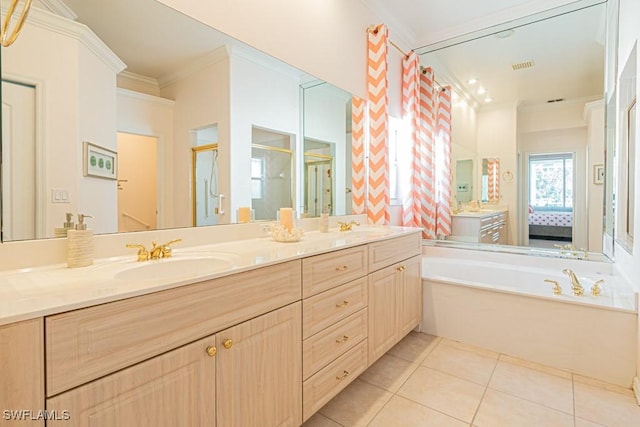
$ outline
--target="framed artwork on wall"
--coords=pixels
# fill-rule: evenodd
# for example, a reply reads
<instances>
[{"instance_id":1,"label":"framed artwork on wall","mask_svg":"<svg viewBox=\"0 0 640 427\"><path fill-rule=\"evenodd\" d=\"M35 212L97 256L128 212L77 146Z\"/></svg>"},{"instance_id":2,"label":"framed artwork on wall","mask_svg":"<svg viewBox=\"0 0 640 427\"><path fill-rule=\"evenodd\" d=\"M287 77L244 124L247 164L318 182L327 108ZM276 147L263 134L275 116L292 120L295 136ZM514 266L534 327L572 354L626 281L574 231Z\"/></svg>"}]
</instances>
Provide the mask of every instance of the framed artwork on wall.
<instances>
[{"instance_id":1,"label":"framed artwork on wall","mask_svg":"<svg viewBox=\"0 0 640 427\"><path fill-rule=\"evenodd\" d=\"M117 152L99 146L87 141L83 141L83 175L86 176L114 180L116 180L117 176Z\"/></svg>"}]
</instances>

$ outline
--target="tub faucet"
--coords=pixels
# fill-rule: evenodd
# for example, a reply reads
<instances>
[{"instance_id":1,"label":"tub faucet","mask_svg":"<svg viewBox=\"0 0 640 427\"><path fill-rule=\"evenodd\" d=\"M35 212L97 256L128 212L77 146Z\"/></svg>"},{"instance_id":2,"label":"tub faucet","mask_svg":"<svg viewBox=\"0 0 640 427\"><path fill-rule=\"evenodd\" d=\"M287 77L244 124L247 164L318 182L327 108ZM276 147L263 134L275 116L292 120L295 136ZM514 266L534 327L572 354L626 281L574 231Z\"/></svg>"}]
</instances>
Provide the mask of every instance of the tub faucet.
<instances>
[{"instance_id":1,"label":"tub faucet","mask_svg":"<svg viewBox=\"0 0 640 427\"><path fill-rule=\"evenodd\" d=\"M571 269L565 269L564 268L563 273L568 274L570 279L573 292L574 296L580 296L584 295L584 289L582 285L580 283L578 278L575 274Z\"/></svg>"}]
</instances>

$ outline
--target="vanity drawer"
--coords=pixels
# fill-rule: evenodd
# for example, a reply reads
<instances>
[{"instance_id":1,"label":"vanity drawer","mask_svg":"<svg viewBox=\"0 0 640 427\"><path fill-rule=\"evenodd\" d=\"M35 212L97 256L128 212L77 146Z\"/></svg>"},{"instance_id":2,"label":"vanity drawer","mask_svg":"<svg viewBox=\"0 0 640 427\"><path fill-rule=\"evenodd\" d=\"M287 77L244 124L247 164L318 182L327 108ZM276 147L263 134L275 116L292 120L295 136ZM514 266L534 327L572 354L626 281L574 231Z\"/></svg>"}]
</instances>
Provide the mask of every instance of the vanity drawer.
<instances>
[{"instance_id":1,"label":"vanity drawer","mask_svg":"<svg viewBox=\"0 0 640 427\"><path fill-rule=\"evenodd\" d=\"M347 386L351 382L367 368L367 340L365 340L326 367L314 375L303 383L303 421L305 421Z\"/></svg>"},{"instance_id":2,"label":"vanity drawer","mask_svg":"<svg viewBox=\"0 0 640 427\"><path fill-rule=\"evenodd\" d=\"M303 378L306 379L367 337L367 309L362 309L356 313L311 337L303 342Z\"/></svg>"},{"instance_id":3,"label":"vanity drawer","mask_svg":"<svg viewBox=\"0 0 640 427\"><path fill-rule=\"evenodd\" d=\"M51 396L221 330L301 299L301 263L296 260L190 285L47 317L45 321L46 341L46 385L47 396Z\"/></svg>"},{"instance_id":4,"label":"vanity drawer","mask_svg":"<svg viewBox=\"0 0 640 427\"><path fill-rule=\"evenodd\" d=\"M303 301L303 339L306 339L367 306L368 298L368 290L366 277L362 278L314 296Z\"/></svg>"},{"instance_id":5,"label":"vanity drawer","mask_svg":"<svg viewBox=\"0 0 640 427\"><path fill-rule=\"evenodd\" d=\"M415 233L405 236L399 237L392 239L369 244L369 272L372 272L421 253L421 233Z\"/></svg>"},{"instance_id":6,"label":"vanity drawer","mask_svg":"<svg viewBox=\"0 0 640 427\"><path fill-rule=\"evenodd\" d=\"M310 257L302 260L303 276L303 298L307 298L314 295L363 276L367 275L367 245L336 251L329 253Z\"/></svg>"}]
</instances>

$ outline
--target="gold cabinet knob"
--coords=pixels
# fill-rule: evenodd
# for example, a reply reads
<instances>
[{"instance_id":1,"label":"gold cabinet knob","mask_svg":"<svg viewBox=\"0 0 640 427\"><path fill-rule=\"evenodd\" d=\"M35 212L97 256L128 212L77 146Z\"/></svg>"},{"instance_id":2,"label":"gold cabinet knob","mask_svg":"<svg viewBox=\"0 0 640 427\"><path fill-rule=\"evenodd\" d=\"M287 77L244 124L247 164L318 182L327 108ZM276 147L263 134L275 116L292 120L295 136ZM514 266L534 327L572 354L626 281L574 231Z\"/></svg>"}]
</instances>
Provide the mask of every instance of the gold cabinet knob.
<instances>
[{"instance_id":1,"label":"gold cabinet knob","mask_svg":"<svg viewBox=\"0 0 640 427\"><path fill-rule=\"evenodd\" d=\"M339 308L347 306L349 303L349 301L347 300L345 300L341 303L336 304L336 307Z\"/></svg>"},{"instance_id":2,"label":"gold cabinet knob","mask_svg":"<svg viewBox=\"0 0 640 427\"><path fill-rule=\"evenodd\" d=\"M226 349L230 349L232 347L233 343L231 339L227 339L223 341L223 345L225 348Z\"/></svg>"},{"instance_id":3,"label":"gold cabinet knob","mask_svg":"<svg viewBox=\"0 0 640 427\"><path fill-rule=\"evenodd\" d=\"M400 266L396 268L397 270L397 271L401 272L406 270L406 266L405 265L401 265L403 266Z\"/></svg>"},{"instance_id":4,"label":"gold cabinet knob","mask_svg":"<svg viewBox=\"0 0 640 427\"><path fill-rule=\"evenodd\" d=\"M349 268L348 267L347 265L343 265L341 266L337 266L336 269L338 271L345 271Z\"/></svg>"},{"instance_id":5,"label":"gold cabinet knob","mask_svg":"<svg viewBox=\"0 0 640 427\"><path fill-rule=\"evenodd\" d=\"M340 339L336 339L336 343L342 343L346 342L349 338L349 337L345 335Z\"/></svg>"},{"instance_id":6,"label":"gold cabinet knob","mask_svg":"<svg viewBox=\"0 0 640 427\"><path fill-rule=\"evenodd\" d=\"M344 370L342 376L336 376L336 380L340 380L338 381L345 379L349 374L350 373L346 370Z\"/></svg>"},{"instance_id":7,"label":"gold cabinet knob","mask_svg":"<svg viewBox=\"0 0 640 427\"><path fill-rule=\"evenodd\" d=\"M217 348L214 346L209 346L206 348L206 352L210 357L214 357L215 356L217 352Z\"/></svg>"}]
</instances>

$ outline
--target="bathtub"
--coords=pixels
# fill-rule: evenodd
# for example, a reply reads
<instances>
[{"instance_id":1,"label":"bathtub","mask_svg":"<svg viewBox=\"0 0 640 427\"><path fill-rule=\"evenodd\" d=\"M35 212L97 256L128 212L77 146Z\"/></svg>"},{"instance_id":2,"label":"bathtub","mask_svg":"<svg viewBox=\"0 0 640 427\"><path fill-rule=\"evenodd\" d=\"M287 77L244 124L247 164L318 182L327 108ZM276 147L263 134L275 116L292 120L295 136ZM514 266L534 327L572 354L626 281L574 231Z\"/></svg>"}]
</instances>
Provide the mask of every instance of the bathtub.
<instances>
[{"instance_id":1,"label":"bathtub","mask_svg":"<svg viewBox=\"0 0 640 427\"><path fill-rule=\"evenodd\" d=\"M423 317L421 327L423 332L480 346L491 350L620 385L630 387L635 375L637 328L637 295L628 283L613 274L607 264L558 260L548 260L520 255L499 256L460 250L439 251L426 249L422 266L423 288ZM562 273L563 268L573 268L586 291L584 296L573 296L568 276ZM605 279L601 296L595 297L590 294L590 287L599 279ZM562 285L562 295L553 295L553 286L544 279L556 280Z\"/></svg>"}]
</instances>

